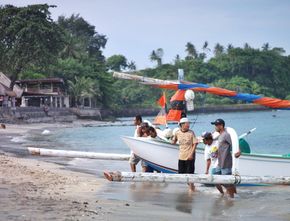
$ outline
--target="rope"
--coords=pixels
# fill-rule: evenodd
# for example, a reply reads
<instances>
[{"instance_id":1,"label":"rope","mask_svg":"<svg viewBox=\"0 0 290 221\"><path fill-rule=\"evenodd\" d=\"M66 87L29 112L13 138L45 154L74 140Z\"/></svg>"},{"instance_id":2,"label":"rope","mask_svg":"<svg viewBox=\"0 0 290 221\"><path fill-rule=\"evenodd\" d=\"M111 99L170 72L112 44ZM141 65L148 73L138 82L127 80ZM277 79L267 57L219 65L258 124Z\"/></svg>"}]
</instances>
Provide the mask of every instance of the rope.
<instances>
[{"instance_id":1,"label":"rope","mask_svg":"<svg viewBox=\"0 0 290 221\"><path fill-rule=\"evenodd\" d=\"M204 108L206 97L206 93L204 92L200 93L202 94L201 107L201 113L204 113L205 109ZM199 114L197 111L196 118L194 120L192 125L191 126L191 130L193 128L199 116Z\"/></svg>"},{"instance_id":2,"label":"rope","mask_svg":"<svg viewBox=\"0 0 290 221\"><path fill-rule=\"evenodd\" d=\"M237 174L235 174L234 177L235 177L235 181L234 184L240 184L241 182L241 176Z\"/></svg>"}]
</instances>

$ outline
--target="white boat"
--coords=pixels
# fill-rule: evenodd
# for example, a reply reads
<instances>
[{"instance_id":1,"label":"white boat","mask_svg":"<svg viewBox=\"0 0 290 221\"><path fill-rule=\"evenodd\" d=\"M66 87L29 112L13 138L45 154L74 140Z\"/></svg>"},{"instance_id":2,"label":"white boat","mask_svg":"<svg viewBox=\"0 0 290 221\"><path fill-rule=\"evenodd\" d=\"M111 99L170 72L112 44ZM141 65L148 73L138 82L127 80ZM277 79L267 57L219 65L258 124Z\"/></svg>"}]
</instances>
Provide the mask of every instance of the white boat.
<instances>
[{"instance_id":1,"label":"white boat","mask_svg":"<svg viewBox=\"0 0 290 221\"><path fill-rule=\"evenodd\" d=\"M123 136L122 139L131 150L139 157L147 162L149 166L158 171L166 173L176 173L178 169L178 145L174 145L164 141L156 139L146 138L138 138ZM288 155L253 154L249 154L243 153L234 164L235 169L237 169L240 175L249 176L290 176L290 156ZM196 152L195 169L195 173L200 174L204 174L206 164L204 158L204 149L198 146Z\"/></svg>"}]
</instances>

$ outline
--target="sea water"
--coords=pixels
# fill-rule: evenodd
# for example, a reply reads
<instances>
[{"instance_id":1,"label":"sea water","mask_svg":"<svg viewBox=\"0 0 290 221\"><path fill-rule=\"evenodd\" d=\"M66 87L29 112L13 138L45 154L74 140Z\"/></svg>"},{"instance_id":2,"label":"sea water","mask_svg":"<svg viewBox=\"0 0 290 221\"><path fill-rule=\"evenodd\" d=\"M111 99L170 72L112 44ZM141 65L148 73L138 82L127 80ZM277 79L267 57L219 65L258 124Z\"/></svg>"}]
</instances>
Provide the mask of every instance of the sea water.
<instances>
[{"instance_id":1,"label":"sea water","mask_svg":"<svg viewBox=\"0 0 290 221\"><path fill-rule=\"evenodd\" d=\"M184 214L184 218L202 220L290 220L290 186L241 187L238 187L238 196L233 200L220 196L215 188L209 187L197 186L198 193L192 195L188 194L186 185L182 184L114 183L108 183L96 197L117 200L125 200L138 205L142 205L149 210L167 210L170 214L174 211ZM251 146L251 151L256 153L277 154L290 154L290 111L260 111L258 112L244 112L189 115L191 123L191 129L198 135L205 131L213 131L214 127L209 123L220 117L225 120L227 126L234 128L239 135L248 131L253 128L257 129L245 138ZM135 127L132 125L130 126L86 127L68 128L52 131L47 137L42 135L30 137L30 142L37 142L39 147L59 149L87 151L114 153L130 153L130 151L120 138L121 135L133 136ZM120 161L111 161L87 159L72 159L66 167L95 174L101 178L103 170L109 170L130 171L128 162ZM128 123L133 123L133 118L122 118L118 120ZM160 218L160 220L174 220L174 213L172 219ZM152 121L153 117L145 117L143 118ZM178 125L169 125L172 129ZM134 211L130 211L130 215L134 215ZM136 166L140 172L140 165Z\"/></svg>"},{"instance_id":2,"label":"sea water","mask_svg":"<svg viewBox=\"0 0 290 221\"><path fill-rule=\"evenodd\" d=\"M250 145L251 151L256 153L279 154L290 154L290 111L260 111L258 112L243 112L227 113L205 114L192 114L188 116L191 122L191 128L197 136L201 135L203 131L214 131L214 126L209 123L220 117L225 120L227 126L234 128L240 136L251 129L256 128L254 132L246 137L246 139ZM122 122L133 123L129 126L88 127L67 128L54 131L52 131L50 135L31 138L37 140L41 146L42 145L58 149L89 151L115 153L128 153L131 151L123 142L120 137L124 135L127 136L132 136L134 133L133 118L119 118ZM154 117L144 117L142 118L152 121ZM173 128L177 127L177 124L170 124L169 127Z\"/></svg>"}]
</instances>

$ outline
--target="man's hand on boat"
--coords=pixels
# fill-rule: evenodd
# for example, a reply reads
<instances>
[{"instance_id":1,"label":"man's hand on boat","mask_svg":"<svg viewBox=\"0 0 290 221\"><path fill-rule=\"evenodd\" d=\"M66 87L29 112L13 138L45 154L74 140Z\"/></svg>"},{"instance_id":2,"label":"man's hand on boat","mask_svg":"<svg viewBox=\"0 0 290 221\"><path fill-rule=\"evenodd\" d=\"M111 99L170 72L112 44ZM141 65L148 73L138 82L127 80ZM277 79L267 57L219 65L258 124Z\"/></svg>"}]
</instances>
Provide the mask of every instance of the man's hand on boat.
<instances>
[{"instance_id":1,"label":"man's hand on boat","mask_svg":"<svg viewBox=\"0 0 290 221\"><path fill-rule=\"evenodd\" d=\"M241 151L240 150L234 154L235 156L235 158L239 158L241 155Z\"/></svg>"}]
</instances>

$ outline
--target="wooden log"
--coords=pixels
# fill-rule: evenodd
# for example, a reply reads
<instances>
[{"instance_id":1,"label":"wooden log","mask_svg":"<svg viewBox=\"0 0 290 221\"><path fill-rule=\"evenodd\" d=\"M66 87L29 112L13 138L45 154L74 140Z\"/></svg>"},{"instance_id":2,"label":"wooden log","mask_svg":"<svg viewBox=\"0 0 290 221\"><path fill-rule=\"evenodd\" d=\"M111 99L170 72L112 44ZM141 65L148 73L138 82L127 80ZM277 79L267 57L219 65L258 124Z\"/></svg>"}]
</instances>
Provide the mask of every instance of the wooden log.
<instances>
[{"instance_id":1,"label":"wooden log","mask_svg":"<svg viewBox=\"0 0 290 221\"><path fill-rule=\"evenodd\" d=\"M48 149L40 148L28 147L28 151L33 155L50 156L62 157L81 158L99 159L104 160L121 160L119 161L126 160L124 161L129 160L130 156L131 155L125 154L121 154L101 153L92 152L72 151L62 150Z\"/></svg>"},{"instance_id":2,"label":"wooden log","mask_svg":"<svg viewBox=\"0 0 290 221\"><path fill-rule=\"evenodd\" d=\"M218 184L241 184L239 183L246 184L271 184L290 185L290 177L282 177L260 176L262 177L256 176L250 176L228 175L217 175L195 174L177 174L155 173L149 173L117 172L110 172L104 171L104 177L110 181L123 182L145 182L168 183L195 183Z\"/></svg>"}]
</instances>

